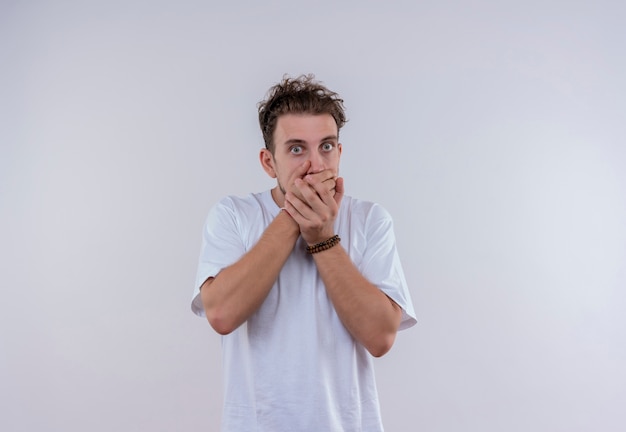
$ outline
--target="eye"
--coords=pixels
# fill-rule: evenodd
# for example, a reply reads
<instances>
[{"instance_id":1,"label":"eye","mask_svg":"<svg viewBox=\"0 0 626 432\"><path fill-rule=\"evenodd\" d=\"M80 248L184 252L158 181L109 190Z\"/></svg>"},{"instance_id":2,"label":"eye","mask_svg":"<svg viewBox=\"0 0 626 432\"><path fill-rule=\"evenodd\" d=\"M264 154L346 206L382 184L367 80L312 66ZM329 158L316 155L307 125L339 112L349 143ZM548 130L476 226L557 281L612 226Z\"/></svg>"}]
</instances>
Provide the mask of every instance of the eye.
<instances>
[{"instance_id":1,"label":"eye","mask_svg":"<svg viewBox=\"0 0 626 432\"><path fill-rule=\"evenodd\" d=\"M326 152L329 152L333 150L334 146L334 144L329 142L322 144L322 150Z\"/></svg>"},{"instance_id":2,"label":"eye","mask_svg":"<svg viewBox=\"0 0 626 432\"><path fill-rule=\"evenodd\" d=\"M295 154L301 154L303 150L302 146L297 145L290 148L290 153Z\"/></svg>"}]
</instances>

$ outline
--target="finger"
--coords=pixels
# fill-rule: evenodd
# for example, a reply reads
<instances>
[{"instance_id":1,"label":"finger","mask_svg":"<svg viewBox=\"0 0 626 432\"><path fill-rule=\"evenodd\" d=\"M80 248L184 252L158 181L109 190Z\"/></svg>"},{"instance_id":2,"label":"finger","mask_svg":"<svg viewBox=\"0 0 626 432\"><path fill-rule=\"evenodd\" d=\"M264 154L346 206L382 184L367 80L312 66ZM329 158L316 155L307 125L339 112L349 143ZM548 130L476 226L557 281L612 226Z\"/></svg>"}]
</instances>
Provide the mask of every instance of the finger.
<instances>
[{"instance_id":1,"label":"finger","mask_svg":"<svg viewBox=\"0 0 626 432\"><path fill-rule=\"evenodd\" d=\"M302 178L310 184L318 183L322 183L329 180L333 180L337 177L334 170L327 169L317 173L308 174Z\"/></svg>"},{"instance_id":2,"label":"finger","mask_svg":"<svg viewBox=\"0 0 626 432\"><path fill-rule=\"evenodd\" d=\"M321 183L317 183L309 184L309 186L315 191L322 201L326 202L333 197L335 192L334 190L336 186L336 182L334 178L331 178Z\"/></svg>"},{"instance_id":3,"label":"finger","mask_svg":"<svg viewBox=\"0 0 626 432\"><path fill-rule=\"evenodd\" d=\"M287 190L290 190L298 196L298 198L303 199L303 198L298 189L294 187L295 181L304 177L306 173L310 168L311 162L307 160L302 164L294 170L289 179L287 186Z\"/></svg>"},{"instance_id":4,"label":"finger","mask_svg":"<svg viewBox=\"0 0 626 432\"><path fill-rule=\"evenodd\" d=\"M311 207L316 201L320 201L321 199L318 194L314 187L310 185L302 179L296 179L294 183L294 189L293 193L297 198L306 204Z\"/></svg>"},{"instance_id":5,"label":"finger","mask_svg":"<svg viewBox=\"0 0 626 432\"><path fill-rule=\"evenodd\" d=\"M311 221L315 221L319 223L323 224L330 220L334 220L338 207L336 202L333 198L333 193L325 187L321 185L316 185L319 191L315 189L303 180L296 181L296 186L303 197L303 203L307 205L309 209L299 209L305 218Z\"/></svg>"},{"instance_id":6,"label":"finger","mask_svg":"<svg viewBox=\"0 0 626 432\"><path fill-rule=\"evenodd\" d=\"M311 219L314 219L316 215L310 207L306 202L302 200L292 193L288 193L285 197L285 207L288 213L291 215L301 228L305 225L309 224Z\"/></svg>"},{"instance_id":7,"label":"finger","mask_svg":"<svg viewBox=\"0 0 626 432\"><path fill-rule=\"evenodd\" d=\"M313 187L318 194L325 202L334 195L335 181L336 179L335 170L324 170L320 172L313 174L309 174L303 178L311 187Z\"/></svg>"},{"instance_id":8,"label":"finger","mask_svg":"<svg viewBox=\"0 0 626 432\"><path fill-rule=\"evenodd\" d=\"M336 179L335 186L335 193L334 197L333 197L337 205L338 206L339 206L341 202L344 195L344 180L341 176Z\"/></svg>"},{"instance_id":9,"label":"finger","mask_svg":"<svg viewBox=\"0 0 626 432\"><path fill-rule=\"evenodd\" d=\"M312 208L305 202L299 200L292 194L288 194L285 199L285 206L288 212L298 225L303 239L309 244L314 244L329 238L334 234L334 223L336 211L322 204L318 196L316 201L321 204L324 211L320 212ZM336 209L336 204L332 200L332 204Z\"/></svg>"}]
</instances>

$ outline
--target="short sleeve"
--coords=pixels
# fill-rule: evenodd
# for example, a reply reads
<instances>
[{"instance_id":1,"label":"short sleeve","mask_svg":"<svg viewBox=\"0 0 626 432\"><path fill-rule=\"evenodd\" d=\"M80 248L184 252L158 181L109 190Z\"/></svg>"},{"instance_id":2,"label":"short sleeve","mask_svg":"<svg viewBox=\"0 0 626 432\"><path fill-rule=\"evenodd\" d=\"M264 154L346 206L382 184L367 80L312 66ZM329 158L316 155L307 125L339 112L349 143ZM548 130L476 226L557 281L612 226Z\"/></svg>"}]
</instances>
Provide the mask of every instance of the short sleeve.
<instances>
[{"instance_id":1,"label":"short sleeve","mask_svg":"<svg viewBox=\"0 0 626 432\"><path fill-rule=\"evenodd\" d=\"M411 327L417 322L412 301L403 270L397 249L392 218L384 208L378 205L374 205L368 215L366 221L365 233L367 241L360 267L362 274L371 282L379 287L382 291L402 308L403 313L400 330Z\"/></svg>"},{"instance_id":2,"label":"short sleeve","mask_svg":"<svg viewBox=\"0 0 626 432\"><path fill-rule=\"evenodd\" d=\"M199 316L204 316L204 311L200 296L200 287L208 278L216 276L221 270L237 261L244 254L245 249L240 232L235 210L232 200L228 198L224 198L211 209L208 215L203 229L202 242L191 305L192 311Z\"/></svg>"}]
</instances>

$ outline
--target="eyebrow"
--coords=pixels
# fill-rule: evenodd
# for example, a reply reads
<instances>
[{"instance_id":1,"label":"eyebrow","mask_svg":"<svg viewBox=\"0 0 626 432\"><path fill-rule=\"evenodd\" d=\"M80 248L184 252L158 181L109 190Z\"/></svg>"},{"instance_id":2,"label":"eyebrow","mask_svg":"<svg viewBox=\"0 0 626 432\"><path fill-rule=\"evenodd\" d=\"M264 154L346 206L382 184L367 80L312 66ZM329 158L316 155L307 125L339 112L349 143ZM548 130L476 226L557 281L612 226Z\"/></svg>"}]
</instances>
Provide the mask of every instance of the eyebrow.
<instances>
[{"instance_id":1,"label":"eyebrow","mask_svg":"<svg viewBox=\"0 0 626 432\"><path fill-rule=\"evenodd\" d=\"M336 135L330 135L328 136L323 138L320 142L329 141L338 141L338 136Z\"/></svg>"},{"instance_id":2,"label":"eyebrow","mask_svg":"<svg viewBox=\"0 0 626 432\"><path fill-rule=\"evenodd\" d=\"M290 139L284 142L285 145L304 144L306 144L306 141L301 139L297 139L293 138L295 139ZM333 141L338 141L338 137L335 135L330 135L321 139L320 142Z\"/></svg>"}]
</instances>

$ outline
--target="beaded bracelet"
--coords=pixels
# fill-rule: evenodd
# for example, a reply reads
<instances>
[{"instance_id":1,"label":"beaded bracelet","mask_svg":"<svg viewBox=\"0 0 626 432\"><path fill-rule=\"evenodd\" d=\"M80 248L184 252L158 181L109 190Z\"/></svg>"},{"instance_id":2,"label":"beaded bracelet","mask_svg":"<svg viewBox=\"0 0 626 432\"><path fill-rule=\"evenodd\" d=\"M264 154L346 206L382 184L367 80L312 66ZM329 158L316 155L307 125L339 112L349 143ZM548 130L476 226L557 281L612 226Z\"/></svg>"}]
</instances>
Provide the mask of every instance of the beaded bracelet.
<instances>
[{"instance_id":1,"label":"beaded bracelet","mask_svg":"<svg viewBox=\"0 0 626 432\"><path fill-rule=\"evenodd\" d=\"M307 246L306 250L310 254L314 254L331 248L340 242L341 238L337 235L334 236L324 241L311 246Z\"/></svg>"}]
</instances>

